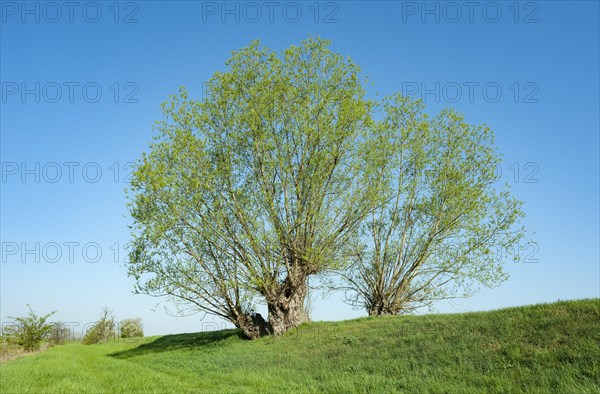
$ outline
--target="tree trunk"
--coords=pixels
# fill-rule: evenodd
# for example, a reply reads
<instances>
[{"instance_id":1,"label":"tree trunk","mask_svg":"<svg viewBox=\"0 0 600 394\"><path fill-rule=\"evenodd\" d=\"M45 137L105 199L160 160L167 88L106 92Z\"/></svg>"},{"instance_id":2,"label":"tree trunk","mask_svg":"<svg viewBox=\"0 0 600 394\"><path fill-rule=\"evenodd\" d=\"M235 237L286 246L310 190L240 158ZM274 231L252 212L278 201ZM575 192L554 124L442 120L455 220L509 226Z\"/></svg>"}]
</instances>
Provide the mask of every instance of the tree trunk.
<instances>
[{"instance_id":1,"label":"tree trunk","mask_svg":"<svg viewBox=\"0 0 600 394\"><path fill-rule=\"evenodd\" d=\"M398 314L386 308L380 307L371 307L373 308L369 308L368 312L369 316L382 316L393 315Z\"/></svg>"},{"instance_id":2,"label":"tree trunk","mask_svg":"<svg viewBox=\"0 0 600 394\"><path fill-rule=\"evenodd\" d=\"M399 313L399 308L394 308L389 304L393 304L388 300L386 300L384 296L376 295L372 295L371 298L372 301L367 305L367 309L369 316L378 316L395 315Z\"/></svg>"},{"instance_id":3,"label":"tree trunk","mask_svg":"<svg viewBox=\"0 0 600 394\"><path fill-rule=\"evenodd\" d=\"M281 292L276 298L268 302L269 322L272 334L279 335L284 333L290 329L296 327L305 322L310 321L304 307L307 294L308 286L306 279L302 279L293 284L291 280L286 279Z\"/></svg>"},{"instance_id":4,"label":"tree trunk","mask_svg":"<svg viewBox=\"0 0 600 394\"><path fill-rule=\"evenodd\" d=\"M288 278L283 283L277 294L267 299L267 304L269 316L268 323L259 313L251 314L246 314L238 313L234 323L242 332L245 337L249 339L257 339L266 335L280 335L291 329L296 327L305 322L310 321L304 307L308 289L307 279L302 279L294 281Z\"/></svg>"},{"instance_id":5,"label":"tree trunk","mask_svg":"<svg viewBox=\"0 0 600 394\"><path fill-rule=\"evenodd\" d=\"M257 313L253 314L247 314L241 315L236 319L235 324L242 332L246 338L251 339L257 339L263 336L268 335L271 331L269 323L265 321L263 317L260 314Z\"/></svg>"}]
</instances>

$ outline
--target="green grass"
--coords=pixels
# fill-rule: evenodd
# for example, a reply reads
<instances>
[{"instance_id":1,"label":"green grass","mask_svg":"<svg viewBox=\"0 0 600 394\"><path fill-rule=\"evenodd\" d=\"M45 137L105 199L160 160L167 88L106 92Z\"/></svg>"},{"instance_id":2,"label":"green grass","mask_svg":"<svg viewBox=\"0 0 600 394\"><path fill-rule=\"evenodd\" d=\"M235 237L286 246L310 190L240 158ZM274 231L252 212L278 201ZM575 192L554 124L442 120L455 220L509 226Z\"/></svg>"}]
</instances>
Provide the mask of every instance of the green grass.
<instances>
[{"instance_id":1,"label":"green grass","mask_svg":"<svg viewBox=\"0 0 600 394\"><path fill-rule=\"evenodd\" d=\"M133 343L120 341L85 346L77 343L50 348L45 352L17 359L0 365L0 392L4 393L195 392L412 392L478 393L483 392L600 393L600 299L537 305L479 313L369 318L348 321L306 324L284 336L250 341L241 339L236 330L151 337Z\"/></svg>"}]
</instances>

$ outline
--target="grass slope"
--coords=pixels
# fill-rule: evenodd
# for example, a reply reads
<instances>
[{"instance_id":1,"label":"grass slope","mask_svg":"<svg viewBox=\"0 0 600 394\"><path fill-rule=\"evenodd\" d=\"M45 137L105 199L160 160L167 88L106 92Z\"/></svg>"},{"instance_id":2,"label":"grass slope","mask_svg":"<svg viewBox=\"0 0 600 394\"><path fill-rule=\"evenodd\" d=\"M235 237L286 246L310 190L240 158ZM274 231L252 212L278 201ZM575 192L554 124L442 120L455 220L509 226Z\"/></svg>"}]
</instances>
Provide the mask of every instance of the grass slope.
<instances>
[{"instance_id":1,"label":"grass slope","mask_svg":"<svg viewBox=\"0 0 600 394\"><path fill-rule=\"evenodd\" d=\"M370 318L339 322L309 323L283 336L250 341L240 339L236 330L174 335L146 338L136 342L115 341L98 345L69 344L52 348L42 353L10 361L0 366L0 392L4 393L179 392L358 392L483 392L600 393L600 299L545 304L478 313Z\"/></svg>"}]
</instances>

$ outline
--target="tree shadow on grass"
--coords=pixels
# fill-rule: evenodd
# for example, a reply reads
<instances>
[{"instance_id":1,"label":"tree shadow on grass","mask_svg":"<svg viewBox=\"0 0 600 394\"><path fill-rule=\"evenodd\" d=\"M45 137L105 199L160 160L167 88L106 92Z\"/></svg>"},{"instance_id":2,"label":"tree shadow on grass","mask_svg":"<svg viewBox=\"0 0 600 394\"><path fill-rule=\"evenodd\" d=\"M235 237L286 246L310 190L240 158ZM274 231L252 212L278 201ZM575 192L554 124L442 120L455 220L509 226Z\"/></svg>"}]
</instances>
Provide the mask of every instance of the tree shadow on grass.
<instances>
[{"instance_id":1,"label":"tree shadow on grass","mask_svg":"<svg viewBox=\"0 0 600 394\"><path fill-rule=\"evenodd\" d=\"M165 352L177 350L191 350L201 348L210 348L221 344L229 338L236 337L243 340L242 332L234 328L229 330L225 330L180 334L168 335L158 338L151 342L143 344L131 349L111 353L110 356L115 358L122 359L139 356L147 354Z\"/></svg>"}]
</instances>

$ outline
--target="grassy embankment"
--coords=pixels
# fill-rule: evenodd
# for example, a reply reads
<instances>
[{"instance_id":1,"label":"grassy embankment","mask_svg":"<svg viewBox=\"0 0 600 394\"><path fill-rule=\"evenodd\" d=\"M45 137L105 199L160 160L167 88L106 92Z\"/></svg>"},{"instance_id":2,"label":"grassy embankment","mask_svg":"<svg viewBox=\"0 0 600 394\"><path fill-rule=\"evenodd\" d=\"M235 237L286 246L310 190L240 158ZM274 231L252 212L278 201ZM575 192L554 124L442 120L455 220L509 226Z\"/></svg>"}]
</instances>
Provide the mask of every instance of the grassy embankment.
<instances>
[{"instance_id":1,"label":"grassy embankment","mask_svg":"<svg viewBox=\"0 0 600 394\"><path fill-rule=\"evenodd\" d=\"M240 339L236 330L150 337L134 342L117 341L87 346L77 343L54 347L40 353L10 361L0 365L0 392L4 393L181 392L317 392L483 392L600 393L600 298L512 308L488 312L460 314L366 318L348 321L306 324L284 336L250 341Z\"/></svg>"}]
</instances>

